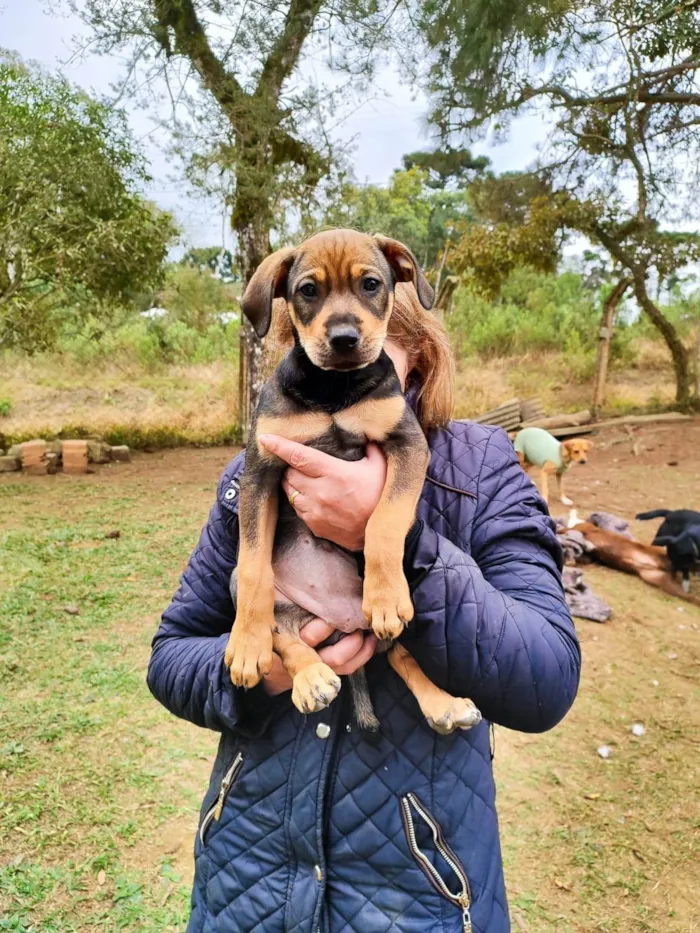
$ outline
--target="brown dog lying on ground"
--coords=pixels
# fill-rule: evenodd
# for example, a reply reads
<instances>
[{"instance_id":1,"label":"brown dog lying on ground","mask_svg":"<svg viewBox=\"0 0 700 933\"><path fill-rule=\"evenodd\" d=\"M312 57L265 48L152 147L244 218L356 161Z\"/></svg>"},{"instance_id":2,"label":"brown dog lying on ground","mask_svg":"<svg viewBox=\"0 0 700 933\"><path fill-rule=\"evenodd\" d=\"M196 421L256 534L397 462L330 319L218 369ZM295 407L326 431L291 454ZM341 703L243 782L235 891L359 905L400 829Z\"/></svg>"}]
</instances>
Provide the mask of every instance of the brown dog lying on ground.
<instances>
[{"instance_id":1,"label":"brown dog lying on ground","mask_svg":"<svg viewBox=\"0 0 700 933\"><path fill-rule=\"evenodd\" d=\"M406 649L395 641L414 614L403 566L405 539L413 523L429 460L429 448L417 417L405 399L396 371L383 347L399 281L413 283L413 297L426 311L432 306L433 292L409 249L397 241L347 230L332 230L315 235L297 247L282 249L266 259L252 276L242 300L242 309L261 338L269 331L274 300L283 297L296 342L262 389L250 434L239 500L240 544L237 568L230 583L237 614L224 657L234 685L252 688L270 669L274 650L293 679L292 701L303 714L328 707L342 686L339 678L300 637L300 630L314 615L287 583L309 587L342 574L349 555L311 533L280 490L286 464L257 440L265 434L279 435L349 461L360 460L369 441L379 444L387 460L387 480L382 496L365 529L365 579L354 610L328 622L345 632L371 627L392 666L413 693L432 728L442 733L469 728L482 719L471 700L451 697L428 680ZM368 730L377 730L363 670L352 675L350 683L357 725Z\"/></svg>"},{"instance_id":2,"label":"brown dog lying on ground","mask_svg":"<svg viewBox=\"0 0 700 933\"><path fill-rule=\"evenodd\" d=\"M590 556L597 561L611 568L640 577L645 583L658 588L670 595L682 599L700 607L700 599L687 593L677 579L669 559L664 548L646 544L600 528L588 522L577 522L569 527L582 534L594 548Z\"/></svg>"}]
</instances>

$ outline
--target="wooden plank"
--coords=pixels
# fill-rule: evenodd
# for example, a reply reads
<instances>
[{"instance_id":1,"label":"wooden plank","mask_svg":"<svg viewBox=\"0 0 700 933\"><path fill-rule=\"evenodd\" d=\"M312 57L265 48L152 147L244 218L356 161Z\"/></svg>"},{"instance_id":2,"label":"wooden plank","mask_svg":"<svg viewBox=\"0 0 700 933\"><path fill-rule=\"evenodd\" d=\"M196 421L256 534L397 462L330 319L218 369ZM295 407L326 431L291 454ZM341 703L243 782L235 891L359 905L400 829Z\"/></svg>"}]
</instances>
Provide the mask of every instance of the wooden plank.
<instances>
[{"instance_id":1,"label":"wooden plank","mask_svg":"<svg viewBox=\"0 0 700 933\"><path fill-rule=\"evenodd\" d=\"M524 422L532 421L546 417L542 403L539 397L533 397L535 398L521 401L521 420Z\"/></svg>"},{"instance_id":2,"label":"wooden plank","mask_svg":"<svg viewBox=\"0 0 700 933\"><path fill-rule=\"evenodd\" d=\"M530 427L539 427L548 430L561 427L573 427L585 424L591 422L592 416L590 410L582 410L572 413L560 414L537 420L525 422L523 424L523 428Z\"/></svg>"},{"instance_id":3,"label":"wooden plank","mask_svg":"<svg viewBox=\"0 0 700 933\"><path fill-rule=\"evenodd\" d=\"M672 423L692 420L692 416L676 412L668 412L659 414L647 415L625 416L601 421L596 423L596 427L605 427L618 425L631 424L661 423L668 422Z\"/></svg>"},{"instance_id":4,"label":"wooden plank","mask_svg":"<svg viewBox=\"0 0 700 933\"><path fill-rule=\"evenodd\" d=\"M593 433L597 433L599 424L591 423L586 425L555 428L548 431L553 436L559 439L570 437L587 435ZM517 430L509 431L512 439L518 433Z\"/></svg>"},{"instance_id":5,"label":"wooden plank","mask_svg":"<svg viewBox=\"0 0 700 933\"><path fill-rule=\"evenodd\" d=\"M518 402L513 404L508 404L481 414L472 420L476 421L479 423L492 423L493 418L506 416L510 415L515 416L520 420L520 404Z\"/></svg>"},{"instance_id":6,"label":"wooden plank","mask_svg":"<svg viewBox=\"0 0 700 933\"><path fill-rule=\"evenodd\" d=\"M550 429L549 433L559 439L576 436L581 436L597 432L598 425L590 422L589 424L576 426L566 426L566 427Z\"/></svg>"}]
</instances>

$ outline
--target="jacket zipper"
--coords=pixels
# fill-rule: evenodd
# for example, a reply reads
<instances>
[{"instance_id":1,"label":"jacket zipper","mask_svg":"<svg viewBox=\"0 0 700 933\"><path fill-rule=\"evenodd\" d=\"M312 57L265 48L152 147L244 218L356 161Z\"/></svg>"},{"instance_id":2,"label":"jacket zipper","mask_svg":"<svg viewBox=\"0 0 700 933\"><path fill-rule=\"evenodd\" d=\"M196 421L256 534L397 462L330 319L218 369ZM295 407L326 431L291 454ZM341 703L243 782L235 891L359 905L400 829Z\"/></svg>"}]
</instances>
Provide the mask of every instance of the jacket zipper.
<instances>
[{"instance_id":1,"label":"jacket zipper","mask_svg":"<svg viewBox=\"0 0 700 933\"><path fill-rule=\"evenodd\" d=\"M233 762L224 775L221 782L218 796L216 802L212 805L203 818L199 833L201 843L204 844L206 835L211 823L220 820L227 795L241 768L243 763L243 757L242 753L238 752L235 757Z\"/></svg>"},{"instance_id":2,"label":"jacket zipper","mask_svg":"<svg viewBox=\"0 0 700 933\"><path fill-rule=\"evenodd\" d=\"M407 839L411 853L438 892L462 911L463 933L472 933L471 908L471 891L466 873L453 850L447 844L439 825L414 794L409 793L401 797L401 802ZM459 880L462 889L458 896L450 891L442 877L425 853L419 848L416 837L412 808L421 817L431 830L434 846Z\"/></svg>"}]
</instances>

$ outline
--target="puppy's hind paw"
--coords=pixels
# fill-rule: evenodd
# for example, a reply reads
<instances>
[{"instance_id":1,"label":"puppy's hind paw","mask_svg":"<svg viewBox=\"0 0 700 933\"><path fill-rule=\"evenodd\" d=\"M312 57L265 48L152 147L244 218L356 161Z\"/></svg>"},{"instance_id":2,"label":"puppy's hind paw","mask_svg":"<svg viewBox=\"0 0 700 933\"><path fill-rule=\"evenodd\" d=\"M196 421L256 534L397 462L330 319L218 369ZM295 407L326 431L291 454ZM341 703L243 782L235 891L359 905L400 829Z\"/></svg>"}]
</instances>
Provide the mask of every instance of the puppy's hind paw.
<instances>
[{"instance_id":1,"label":"puppy's hind paw","mask_svg":"<svg viewBox=\"0 0 700 933\"><path fill-rule=\"evenodd\" d=\"M304 714L310 714L325 708L334 700L340 690L341 684L340 678L326 663L320 662L308 666L295 675L293 683L292 700L297 709Z\"/></svg>"},{"instance_id":2,"label":"puppy's hind paw","mask_svg":"<svg viewBox=\"0 0 700 933\"><path fill-rule=\"evenodd\" d=\"M425 711L427 721L432 729L442 735L448 735L456 729L466 730L470 729L482 721L482 716L480 712L471 700L463 698L457 698L445 695L444 699L448 701L441 704L433 704L433 708Z\"/></svg>"}]
</instances>

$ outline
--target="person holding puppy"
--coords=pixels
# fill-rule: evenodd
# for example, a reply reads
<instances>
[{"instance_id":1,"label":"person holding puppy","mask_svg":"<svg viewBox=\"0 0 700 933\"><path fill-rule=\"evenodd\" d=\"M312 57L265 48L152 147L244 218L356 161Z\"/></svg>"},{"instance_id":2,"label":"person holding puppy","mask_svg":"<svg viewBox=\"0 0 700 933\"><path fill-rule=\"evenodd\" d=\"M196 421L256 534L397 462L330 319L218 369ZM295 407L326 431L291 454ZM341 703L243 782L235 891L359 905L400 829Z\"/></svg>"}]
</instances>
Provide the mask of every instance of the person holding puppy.
<instances>
[{"instance_id":1,"label":"person holding puppy","mask_svg":"<svg viewBox=\"0 0 700 933\"><path fill-rule=\"evenodd\" d=\"M202 807L195 845L195 875L188 933L285 933L413 933L506 933L510 930L497 822L489 722L532 733L550 729L563 718L576 696L580 672L580 649L561 585L561 552L544 502L522 470L506 433L494 427L450 421L454 366L446 334L437 319L421 307L411 285L398 284L385 347L430 444L431 459L414 526L406 541L404 566L416 615L400 639L432 681L453 695L472 698L485 720L470 730L438 736L422 717L416 700L376 648L373 635L357 631L319 652L336 674L350 674L364 666L381 731L371 736L353 727L345 689L326 710L304 717L290 702L290 679L279 662L253 690L234 688L223 660L233 618L229 582L238 550L237 500L245 455L238 455L224 471L209 519L154 640L147 681L156 698L175 714L220 734L219 751ZM370 445L363 460L349 463L272 435L263 443L290 465L283 486L294 508L315 535L361 556L365 529L384 487L386 466L382 452ZM334 630L320 619L302 629L307 644L322 645ZM275 326L283 344L293 337L283 307Z\"/></svg>"}]
</instances>

